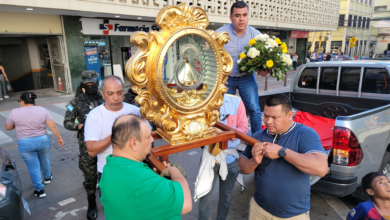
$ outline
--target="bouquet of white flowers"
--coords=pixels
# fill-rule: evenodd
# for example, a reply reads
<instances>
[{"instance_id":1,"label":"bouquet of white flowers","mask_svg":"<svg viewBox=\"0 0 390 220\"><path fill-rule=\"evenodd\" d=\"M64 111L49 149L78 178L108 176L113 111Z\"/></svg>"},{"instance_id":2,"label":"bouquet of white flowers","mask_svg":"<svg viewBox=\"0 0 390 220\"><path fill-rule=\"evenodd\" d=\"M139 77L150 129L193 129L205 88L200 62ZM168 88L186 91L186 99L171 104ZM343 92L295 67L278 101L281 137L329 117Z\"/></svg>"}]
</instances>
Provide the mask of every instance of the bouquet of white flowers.
<instances>
[{"instance_id":1,"label":"bouquet of white flowers","mask_svg":"<svg viewBox=\"0 0 390 220\"><path fill-rule=\"evenodd\" d=\"M268 70L270 71L272 76L277 78L278 80L284 78L287 72L291 68L292 60L288 54L287 45L280 40L279 38L275 38L275 36L270 37L269 35L265 34L260 34L251 39L248 43L249 47L245 47L245 51L241 53L237 62L238 63L239 73L249 75L255 70L263 71Z\"/></svg>"}]
</instances>

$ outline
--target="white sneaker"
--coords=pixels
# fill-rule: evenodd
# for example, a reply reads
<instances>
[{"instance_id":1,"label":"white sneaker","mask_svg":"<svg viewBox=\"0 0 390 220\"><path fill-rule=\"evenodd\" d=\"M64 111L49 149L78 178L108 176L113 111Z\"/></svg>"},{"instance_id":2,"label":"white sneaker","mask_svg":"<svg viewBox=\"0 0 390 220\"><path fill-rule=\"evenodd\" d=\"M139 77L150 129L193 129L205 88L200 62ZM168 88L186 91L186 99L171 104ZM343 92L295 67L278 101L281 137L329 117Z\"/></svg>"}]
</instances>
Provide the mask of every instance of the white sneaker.
<instances>
[{"instance_id":1,"label":"white sneaker","mask_svg":"<svg viewBox=\"0 0 390 220\"><path fill-rule=\"evenodd\" d=\"M53 177L52 174L48 179L44 179L43 183L46 184L52 183L51 182L51 181Z\"/></svg>"},{"instance_id":2,"label":"white sneaker","mask_svg":"<svg viewBox=\"0 0 390 220\"><path fill-rule=\"evenodd\" d=\"M0 101L4 99L2 98L0 98Z\"/></svg>"},{"instance_id":3,"label":"white sneaker","mask_svg":"<svg viewBox=\"0 0 390 220\"><path fill-rule=\"evenodd\" d=\"M4 98L9 98L9 96L7 95L5 95Z\"/></svg>"}]
</instances>

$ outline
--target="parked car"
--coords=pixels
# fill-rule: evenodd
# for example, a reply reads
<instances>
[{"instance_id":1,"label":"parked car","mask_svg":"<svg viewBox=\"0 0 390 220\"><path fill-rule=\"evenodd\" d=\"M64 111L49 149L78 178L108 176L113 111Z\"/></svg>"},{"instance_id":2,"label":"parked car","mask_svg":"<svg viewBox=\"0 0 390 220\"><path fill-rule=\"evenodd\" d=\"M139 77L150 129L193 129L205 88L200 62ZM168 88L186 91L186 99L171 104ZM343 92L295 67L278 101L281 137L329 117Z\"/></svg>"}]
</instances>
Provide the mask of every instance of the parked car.
<instances>
[{"instance_id":1,"label":"parked car","mask_svg":"<svg viewBox=\"0 0 390 220\"><path fill-rule=\"evenodd\" d=\"M24 207L22 195L22 185L20 177L15 163L10 154L0 147L0 220L22 220L24 216Z\"/></svg>"},{"instance_id":2,"label":"parked car","mask_svg":"<svg viewBox=\"0 0 390 220\"><path fill-rule=\"evenodd\" d=\"M337 196L343 196L353 193L357 198L365 195L359 187L362 179L368 172L378 171L384 173L390 178L390 127L390 61L345 61L343 62L332 62L312 63L301 66L292 86L291 96L293 107L301 111L308 112L312 114L335 119L335 126L333 130L333 144L329 160L329 173L312 186L313 190Z\"/></svg>"},{"instance_id":3,"label":"parked car","mask_svg":"<svg viewBox=\"0 0 390 220\"><path fill-rule=\"evenodd\" d=\"M318 182L312 185L312 190L340 197L351 194L362 199L367 198L360 186L362 178L368 173L378 171L386 175L390 180L390 65L390 61L370 60L346 61L313 62L301 65L297 71L296 77L292 83L289 95L293 106L296 110L310 113L314 115L335 119L335 126L328 131L333 133L333 139L328 158L329 164L328 174L322 178L317 178ZM266 97L260 97L260 102L264 102ZM317 180L313 176L312 180Z\"/></svg>"}]
</instances>

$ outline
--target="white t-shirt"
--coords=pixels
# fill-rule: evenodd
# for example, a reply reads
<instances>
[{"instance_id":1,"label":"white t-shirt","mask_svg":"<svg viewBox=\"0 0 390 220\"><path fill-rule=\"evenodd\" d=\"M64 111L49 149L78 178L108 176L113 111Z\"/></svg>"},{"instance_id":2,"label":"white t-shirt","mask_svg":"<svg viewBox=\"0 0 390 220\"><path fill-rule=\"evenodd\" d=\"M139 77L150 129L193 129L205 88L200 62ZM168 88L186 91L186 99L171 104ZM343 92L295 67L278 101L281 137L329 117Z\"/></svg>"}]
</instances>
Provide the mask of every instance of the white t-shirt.
<instances>
[{"instance_id":1,"label":"white t-shirt","mask_svg":"<svg viewBox=\"0 0 390 220\"><path fill-rule=\"evenodd\" d=\"M139 108L133 105L128 104L123 102L123 108L118 111L110 111L105 108L104 104L97 107L92 110L88 115L85 125L84 131L85 141L98 141L103 139L111 135L114 122L118 117L125 115L132 114L141 116ZM112 153L112 144L106 149L97 155L98 159L97 166L98 172L103 173L103 168L106 163L106 157Z\"/></svg>"}]
</instances>

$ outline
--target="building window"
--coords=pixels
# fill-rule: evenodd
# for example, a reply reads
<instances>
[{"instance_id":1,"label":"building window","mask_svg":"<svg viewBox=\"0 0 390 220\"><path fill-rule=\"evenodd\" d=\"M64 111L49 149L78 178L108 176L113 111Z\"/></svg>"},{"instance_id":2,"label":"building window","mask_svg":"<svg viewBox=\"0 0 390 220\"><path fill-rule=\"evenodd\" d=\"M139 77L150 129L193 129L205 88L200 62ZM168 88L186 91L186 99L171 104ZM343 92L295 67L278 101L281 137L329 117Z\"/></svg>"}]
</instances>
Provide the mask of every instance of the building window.
<instances>
[{"instance_id":1,"label":"building window","mask_svg":"<svg viewBox=\"0 0 390 220\"><path fill-rule=\"evenodd\" d=\"M356 27L357 25L357 16L353 16L353 18L352 27Z\"/></svg>"},{"instance_id":2,"label":"building window","mask_svg":"<svg viewBox=\"0 0 390 220\"><path fill-rule=\"evenodd\" d=\"M307 68L303 71L301 75L298 83L298 87L303 88L316 89L317 84L318 72L318 68L316 67L310 67L312 68Z\"/></svg>"},{"instance_id":3,"label":"building window","mask_svg":"<svg viewBox=\"0 0 390 220\"><path fill-rule=\"evenodd\" d=\"M339 22L338 26L342 26L340 27L344 26L345 19L345 15L339 15Z\"/></svg>"},{"instance_id":4,"label":"building window","mask_svg":"<svg viewBox=\"0 0 390 220\"><path fill-rule=\"evenodd\" d=\"M366 26L367 30L370 26L370 18L367 18Z\"/></svg>"},{"instance_id":5,"label":"building window","mask_svg":"<svg viewBox=\"0 0 390 220\"><path fill-rule=\"evenodd\" d=\"M338 69L337 67L334 67L330 68L322 68L322 71L320 81L320 89L331 90L336 90L338 73Z\"/></svg>"},{"instance_id":6,"label":"building window","mask_svg":"<svg viewBox=\"0 0 390 220\"><path fill-rule=\"evenodd\" d=\"M362 21L362 17L360 15L358 18L358 26L360 29Z\"/></svg>"},{"instance_id":7,"label":"building window","mask_svg":"<svg viewBox=\"0 0 390 220\"><path fill-rule=\"evenodd\" d=\"M374 12L383 12L387 11L387 5L383 5L381 6L375 6L374 8Z\"/></svg>"},{"instance_id":8,"label":"building window","mask_svg":"<svg viewBox=\"0 0 390 220\"><path fill-rule=\"evenodd\" d=\"M362 92L373 93L386 94L390 94L390 79L388 71L384 68L365 68L364 79L362 88Z\"/></svg>"},{"instance_id":9,"label":"building window","mask_svg":"<svg viewBox=\"0 0 390 220\"><path fill-rule=\"evenodd\" d=\"M340 91L358 92L359 86L359 81L360 75L361 68L342 68L341 73Z\"/></svg>"},{"instance_id":10,"label":"building window","mask_svg":"<svg viewBox=\"0 0 390 220\"><path fill-rule=\"evenodd\" d=\"M352 17L354 16L350 15L349 14L348 21L348 27L352 27Z\"/></svg>"},{"instance_id":11,"label":"building window","mask_svg":"<svg viewBox=\"0 0 390 220\"><path fill-rule=\"evenodd\" d=\"M364 17L363 20L362 24L362 28L366 28L366 17Z\"/></svg>"}]
</instances>

